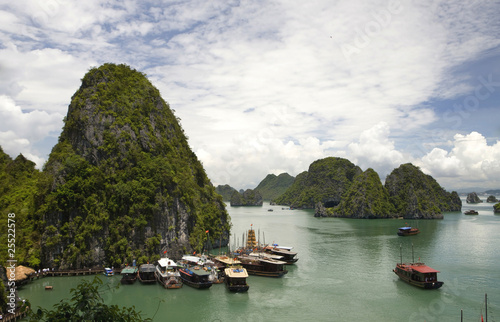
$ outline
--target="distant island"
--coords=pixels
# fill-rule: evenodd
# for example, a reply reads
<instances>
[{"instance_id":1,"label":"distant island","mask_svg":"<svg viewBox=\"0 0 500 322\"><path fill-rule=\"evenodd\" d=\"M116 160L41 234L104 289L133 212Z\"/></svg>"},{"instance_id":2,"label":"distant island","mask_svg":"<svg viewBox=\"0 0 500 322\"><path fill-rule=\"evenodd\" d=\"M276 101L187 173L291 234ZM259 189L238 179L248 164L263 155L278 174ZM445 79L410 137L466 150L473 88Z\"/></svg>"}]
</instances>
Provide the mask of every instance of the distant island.
<instances>
[{"instance_id":1,"label":"distant island","mask_svg":"<svg viewBox=\"0 0 500 322\"><path fill-rule=\"evenodd\" d=\"M233 193L230 200L230 206L262 206L263 204L263 199L258 190L248 189L243 192L239 192L237 191L233 192Z\"/></svg>"},{"instance_id":2,"label":"distant island","mask_svg":"<svg viewBox=\"0 0 500 322\"><path fill-rule=\"evenodd\" d=\"M378 175L373 169L368 169L364 172L357 166L348 160L342 158L330 157L315 161L310 165L309 170L298 175L290 188L281 196L275 200L277 204L289 206L293 208L304 208L315 209L315 216L322 217L373 218L390 218L403 217L409 219L438 219L443 218L442 211L460 211L462 204L460 198L456 192L448 193L430 176L425 174L417 167L411 164L404 164L390 173L383 186Z\"/></svg>"}]
</instances>

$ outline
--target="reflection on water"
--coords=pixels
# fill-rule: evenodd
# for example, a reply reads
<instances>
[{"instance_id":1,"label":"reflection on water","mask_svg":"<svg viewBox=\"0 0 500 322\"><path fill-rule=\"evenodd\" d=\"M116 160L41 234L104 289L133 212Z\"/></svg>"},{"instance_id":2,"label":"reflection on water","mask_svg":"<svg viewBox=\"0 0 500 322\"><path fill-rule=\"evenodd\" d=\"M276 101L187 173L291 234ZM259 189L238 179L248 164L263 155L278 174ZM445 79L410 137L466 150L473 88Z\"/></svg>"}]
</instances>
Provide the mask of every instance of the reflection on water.
<instances>
[{"instance_id":1,"label":"reflection on water","mask_svg":"<svg viewBox=\"0 0 500 322\"><path fill-rule=\"evenodd\" d=\"M500 256L496 250L500 242L500 216L493 215L492 204L480 204L470 207L464 202L464 211L469 207L479 211L479 216L466 216L462 212L446 213L444 220L368 220L333 218L314 218L312 211L282 210L281 206L247 207L227 207L233 222L233 231L241 245L242 234L252 226L268 244L274 242L287 246L293 246L299 257L297 264L288 267L289 273L282 279L249 276L250 291L241 295L227 292L224 285L215 285L203 292L186 286L179 290L166 290L158 285L126 285L117 287L120 276L102 279L111 286L103 296L107 303L134 306L156 321L172 320L187 321L347 321L456 321L460 319L460 309L464 310L464 321L477 321L486 292L490 300L488 308L490 318L499 320L500 282ZM411 261L413 243L415 258L440 271L438 278L446 283L438 290L422 290L400 281L392 270L400 259L400 246L403 251L403 261ZM50 307L69 294L69 288L76 286L80 279L93 277L59 277L39 280L24 287L20 294L29 298L34 306ZM408 237L397 237L397 228L407 224L419 227L421 234ZM54 291L44 291L43 285L54 285Z\"/></svg>"}]
</instances>

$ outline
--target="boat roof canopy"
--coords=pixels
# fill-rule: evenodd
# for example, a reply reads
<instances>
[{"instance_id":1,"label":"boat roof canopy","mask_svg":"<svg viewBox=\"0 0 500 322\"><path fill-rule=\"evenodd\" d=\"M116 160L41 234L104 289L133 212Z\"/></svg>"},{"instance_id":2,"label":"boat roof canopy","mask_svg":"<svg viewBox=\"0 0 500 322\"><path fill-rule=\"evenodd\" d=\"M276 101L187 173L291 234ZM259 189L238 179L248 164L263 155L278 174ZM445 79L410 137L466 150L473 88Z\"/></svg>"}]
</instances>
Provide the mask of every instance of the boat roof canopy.
<instances>
[{"instance_id":1,"label":"boat roof canopy","mask_svg":"<svg viewBox=\"0 0 500 322\"><path fill-rule=\"evenodd\" d=\"M168 258L160 258L162 259L158 260L158 264L163 267L177 267L177 264L172 260Z\"/></svg>"},{"instance_id":2,"label":"boat roof canopy","mask_svg":"<svg viewBox=\"0 0 500 322\"><path fill-rule=\"evenodd\" d=\"M226 275L232 278L247 278L248 276L246 269L242 268L226 268L225 271Z\"/></svg>"},{"instance_id":3,"label":"boat roof canopy","mask_svg":"<svg viewBox=\"0 0 500 322\"><path fill-rule=\"evenodd\" d=\"M136 273L138 269L136 268L138 267L128 267L124 268L121 272L121 274L132 274Z\"/></svg>"},{"instance_id":4,"label":"boat roof canopy","mask_svg":"<svg viewBox=\"0 0 500 322\"><path fill-rule=\"evenodd\" d=\"M412 228L413 227L400 227L399 230L408 230Z\"/></svg>"},{"instance_id":5,"label":"boat roof canopy","mask_svg":"<svg viewBox=\"0 0 500 322\"><path fill-rule=\"evenodd\" d=\"M416 271L420 273L426 274L427 273L439 273L440 271L434 269L426 265L412 265L411 268Z\"/></svg>"}]
</instances>

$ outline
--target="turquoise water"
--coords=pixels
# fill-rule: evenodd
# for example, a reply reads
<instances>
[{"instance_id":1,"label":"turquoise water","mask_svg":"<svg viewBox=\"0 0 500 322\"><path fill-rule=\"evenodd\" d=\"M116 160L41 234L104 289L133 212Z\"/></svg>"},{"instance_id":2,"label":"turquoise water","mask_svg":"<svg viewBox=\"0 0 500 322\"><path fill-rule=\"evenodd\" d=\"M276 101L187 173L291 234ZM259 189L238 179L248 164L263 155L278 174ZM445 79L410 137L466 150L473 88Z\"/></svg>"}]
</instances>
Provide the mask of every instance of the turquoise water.
<instances>
[{"instance_id":1,"label":"turquoise water","mask_svg":"<svg viewBox=\"0 0 500 322\"><path fill-rule=\"evenodd\" d=\"M462 211L472 208L479 211L479 216L466 216L462 212L446 213L443 220L412 221L400 220L370 220L327 218L313 218L313 211L283 210L281 206L245 207L227 207L233 222L233 233L240 242L243 233L252 226L267 243L275 242L285 246L293 246L300 260L295 265L287 266L289 273L282 278L249 277L250 290L246 293L236 294L228 292L223 284L213 286L207 290L198 290L186 286L178 290L166 290L158 285L119 285L120 276L103 278L103 297L107 303L135 307L156 321L379 321L460 321L461 308L464 313L464 321L480 321L480 315L484 308L484 295L488 294L488 321L500 320L500 254L496 250L500 244L500 215L493 215L492 204L485 203L469 206L465 202ZM80 277L58 277L41 279L23 287L19 294L29 299L33 306L50 307L69 295L69 289L77 285L81 279L92 279L92 276ZM400 246L403 251L403 261L412 261L412 243L415 258L440 271L438 278L446 283L439 290L423 290L400 281L392 270L400 258ZM420 227L421 233L410 237L396 236L397 228L407 224ZM44 291L44 285L53 285L53 291Z\"/></svg>"}]
</instances>

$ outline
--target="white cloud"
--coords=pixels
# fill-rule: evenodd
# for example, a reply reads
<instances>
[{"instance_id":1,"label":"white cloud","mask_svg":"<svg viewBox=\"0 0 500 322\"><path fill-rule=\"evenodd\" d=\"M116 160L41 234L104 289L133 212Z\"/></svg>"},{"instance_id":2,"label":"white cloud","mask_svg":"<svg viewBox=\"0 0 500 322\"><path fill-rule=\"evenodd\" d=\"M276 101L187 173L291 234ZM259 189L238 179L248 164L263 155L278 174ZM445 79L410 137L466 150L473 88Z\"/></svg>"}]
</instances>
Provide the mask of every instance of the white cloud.
<instances>
[{"instance_id":1,"label":"white cloud","mask_svg":"<svg viewBox=\"0 0 500 322\"><path fill-rule=\"evenodd\" d=\"M307 3L284 1L253 2L221 1L146 2L130 1L123 2L94 0L75 3L59 0L45 2L33 0L0 5L0 15L7 23L0 27L0 94L10 97L22 111L44 111L51 116L52 128L62 126L55 116L64 115L71 98L88 68L105 62L126 63L146 73L181 119L191 145L216 183L225 183L223 177L241 187L261 180L270 171L287 171L294 174L306 170L310 162L330 155L351 157L363 167L373 167L381 174L402 163L414 160L397 149L409 145L429 146L423 135L431 124L443 116L428 102L433 99L451 99L471 92L470 77L467 72L457 75L457 70L478 59L482 52L499 46L496 4L486 1L475 1L463 4L438 1L372 1L363 5L347 0L334 2L322 0ZM421 161L441 174L452 175L462 167L462 157L443 150L434 150ZM19 127L10 130L16 138L25 138L32 143L29 132ZM496 168L494 160L484 159L479 168ZM461 129L452 129L440 142L448 140ZM44 155L49 151L41 151L33 154Z\"/></svg>"},{"instance_id":2,"label":"white cloud","mask_svg":"<svg viewBox=\"0 0 500 322\"><path fill-rule=\"evenodd\" d=\"M385 176L390 173L393 169L406 162L410 162L408 156L404 156L402 152L395 150L394 142L389 139L390 129L387 123L381 122L373 127L362 132L359 139L359 142L354 142L348 145L348 149L347 156L352 162L358 165L364 170L370 167L377 171L382 180L384 180Z\"/></svg>"},{"instance_id":3,"label":"white cloud","mask_svg":"<svg viewBox=\"0 0 500 322\"><path fill-rule=\"evenodd\" d=\"M62 127L62 115L58 113L50 113L43 111L36 110L29 112L23 112L20 107L16 105L13 99L4 95L0 95L0 144L6 153L14 157L21 153L26 157L35 162L39 168L42 166L45 160L40 153L33 148L33 144L49 136L52 136L59 132Z\"/></svg>"},{"instance_id":4,"label":"white cloud","mask_svg":"<svg viewBox=\"0 0 500 322\"><path fill-rule=\"evenodd\" d=\"M422 158L420 165L423 171L430 174L439 181L447 185L453 185L458 186L457 183L472 186L478 182L482 182L486 187L496 187L500 185L500 141L497 140L493 145L489 145L483 135L477 132L472 132L466 135L458 134L454 135L453 147L450 152L436 148Z\"/></svg>"}]
</instances>

